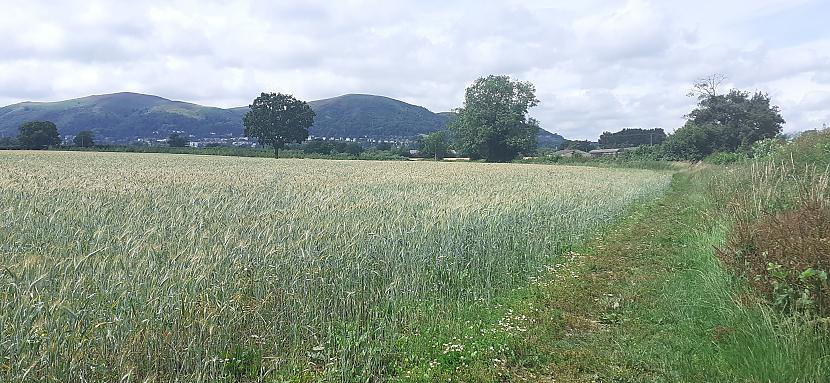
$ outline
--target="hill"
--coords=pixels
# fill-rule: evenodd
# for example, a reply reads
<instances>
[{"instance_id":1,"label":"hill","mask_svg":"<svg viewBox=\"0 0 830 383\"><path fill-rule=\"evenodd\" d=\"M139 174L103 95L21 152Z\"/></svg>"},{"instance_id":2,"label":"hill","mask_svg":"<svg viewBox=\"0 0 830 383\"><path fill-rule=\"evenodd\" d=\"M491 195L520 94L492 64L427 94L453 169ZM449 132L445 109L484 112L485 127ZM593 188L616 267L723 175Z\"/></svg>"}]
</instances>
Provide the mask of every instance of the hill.
<instances>
[{"instance_id":1,"label":"hill","mask_svg":"<svg viewBox=\"0 0 830 383\"><path fill-rule=\"evenodd\" d=\"M24 102L0 108L0 136L12 136L17 134L18 127L25 122L37 120L48 120L56 123L62 135L74 135L83 130L93 130L102 141L126 141L137 138L163 138L174 132L181 132L199 138L223 136L241 136L243 128L241 120L248 108L244 107L225 109L172 100L156 96L126 92L103 95L97 95L57 102ZM311 135L325 137L346 137L391 138L410 137L445 129L452 113L434 113L425 108L386 97L361 94L350 94L337 97L309 102L316 114L315 123L311 130ZM540 146L565 141L560 136L544 131L540 131Z\"/></svg>"},{"instance_id":2,"label":"hill","mask_svg":"<svg viewBox=\"0 0 830 383\"><path fill-rule=\"evenodd\" d=\"M27 121L40 120L48 120L54 122L62 135L73 135L83 130L92 130L101 137L113 140L122 140L139 137L166 137L170 132L181 131L198 137L209 136L213 133L220 134L237 134L241 132L240 114L235 111L170 100L156 96L132 93L116 93L105 95L97 95L57 102L25 102L0 108L0 136L8 136L15 135L19 126Z\"/></svg>"},{"instance_id":3,"label":"hill","mask_svg":"<svg viewBox=\"0 0 830 383\"><path fill-rule=\"evenodd\" d=\"M315 123L312 129L312 134L316 136L357 137L411 137L444 129L446 125L445 119L423 107L409 104L386 97L360 94L352 94L338 97L309 102L316 114Z\"/></svg>"}]
</instances>

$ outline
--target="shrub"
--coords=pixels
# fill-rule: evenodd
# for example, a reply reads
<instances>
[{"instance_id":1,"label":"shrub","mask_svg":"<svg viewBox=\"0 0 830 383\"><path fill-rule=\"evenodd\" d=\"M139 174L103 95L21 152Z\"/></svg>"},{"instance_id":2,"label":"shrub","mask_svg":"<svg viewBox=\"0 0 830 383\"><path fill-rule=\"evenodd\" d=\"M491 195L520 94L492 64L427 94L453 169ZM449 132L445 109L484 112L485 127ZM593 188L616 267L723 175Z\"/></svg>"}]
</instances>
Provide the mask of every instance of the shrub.
<instances>
[{"instance_id":1,"label":"shrub","mask_svg":"<svg viewBox=\"0 0 830 383\"><path fill-rule=\"evenodd\" d=\"M718 252L721 261L729 270L746 277L750 284L776 307L787 312L808 312L830 317L830 294L827 283L827 274L830 270L830 171L827 167L830 160L830 134L826 131L803 135L791 143L776 148L773 142L765 142L757 146L771 150L758 154L766 156L766 160L728 169L717 169L712 173L708 188L711 200L716 202L733 224L727 238L727 242Z\"/></svg>"},{"instance_id":2,"label":"shrub","mask_svg":"<svg viewBox=\"0 0 830 383\"><path fill-rule=\"evenodd\" d=\"M717 165L729 165L741 162L747 159L746 155L741 153L731 152L718 152L708 156L704 160L705 162Z\"/></svg>"},{"instance_id":3,"label":"shrub","mask_svg":"<svg viewBox=\"0 0 830 383\"><path fill-rule=\"evenodd\" d=\"M772 214L754 223L741 222L734 226L725 248L719 250L720 259L732 270L747 277L750 283L777 307L784 311L805 311L814 312L824 316L830 315L830 289L827 282L827 273L830 269L830 208L817 203L796 209Z\"/></svg>"},{"instance_id":4,"label":"shrub","mask_svg":"<svg viewBox=\"0 0 830 383\"><path fill-rule=\"evenodd\" d=\"M785 140L778 138L769 138L754 143L751 148L751 154L753 158L759 159L771 157L779 153L784 149L786 142Z\"/></svg>"}]
</instances>

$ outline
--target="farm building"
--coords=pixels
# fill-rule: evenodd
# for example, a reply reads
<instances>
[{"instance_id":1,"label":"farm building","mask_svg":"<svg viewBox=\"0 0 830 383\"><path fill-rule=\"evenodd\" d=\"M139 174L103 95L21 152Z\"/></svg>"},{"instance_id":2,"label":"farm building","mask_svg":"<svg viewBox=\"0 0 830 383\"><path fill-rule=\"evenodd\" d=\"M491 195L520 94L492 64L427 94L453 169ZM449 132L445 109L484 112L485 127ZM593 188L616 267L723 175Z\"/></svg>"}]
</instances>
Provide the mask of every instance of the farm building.
<instances>
[{"instance_id":1,"label":"farm building","mask_svg":"<svg viewBox=\"0 0 830 383\"><path fill-rule=\"evenodd\" d=\"M553 153L554 156L569 157L567 158L574 157L583 157L587 158L592 156L587 152L582 151L580 150L570 149L566 149L564 150L560 150Z\"/></svg>"},{"instance_id":2,"label":"farm building","mask_svg":"<svg viewBox=\"0 0 830 383\"><path fill-rule=\"evenodd\" d=\"M615 156L624 152L624 149L597 149L595 150L591 150L588 154L592 157Z\"/></svg>"}]
</instances>

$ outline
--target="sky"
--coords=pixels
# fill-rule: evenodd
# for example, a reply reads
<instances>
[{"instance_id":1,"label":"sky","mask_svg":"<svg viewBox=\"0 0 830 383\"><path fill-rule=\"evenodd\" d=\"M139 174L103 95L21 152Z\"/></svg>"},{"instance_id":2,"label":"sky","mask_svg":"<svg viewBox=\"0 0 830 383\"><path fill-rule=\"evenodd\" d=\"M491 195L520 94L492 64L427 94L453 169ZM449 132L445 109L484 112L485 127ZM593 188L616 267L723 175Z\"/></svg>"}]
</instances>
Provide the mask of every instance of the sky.
<instances>
[{"instance_id":1,"label":"sky","mask_svg":"<svg viewBox=\"0 0 830 383\"><path fill-rule=\"evenodd\" d=\"M813 129L830 122L830 0L700 0L694 1L606 0L558 1L528 0L430 0L408 1L381 0L117 1L75 0L49 1L0 0L0 106L25 101L51 101L123 91L139 92L217 107L244 106L263 91L289 93L307 101L352 93L379 94L422 106L436 112L452 110L463 105L464 90L477 78L502 73L534 84L541 104L530 112L544 128L572 139L596 139L600 133L629 127L677 129L697 101L686 96L696 79L717 73L728 76L724 87L769 93L787 121L785 132Z\"/></svg>"}]
</instances>

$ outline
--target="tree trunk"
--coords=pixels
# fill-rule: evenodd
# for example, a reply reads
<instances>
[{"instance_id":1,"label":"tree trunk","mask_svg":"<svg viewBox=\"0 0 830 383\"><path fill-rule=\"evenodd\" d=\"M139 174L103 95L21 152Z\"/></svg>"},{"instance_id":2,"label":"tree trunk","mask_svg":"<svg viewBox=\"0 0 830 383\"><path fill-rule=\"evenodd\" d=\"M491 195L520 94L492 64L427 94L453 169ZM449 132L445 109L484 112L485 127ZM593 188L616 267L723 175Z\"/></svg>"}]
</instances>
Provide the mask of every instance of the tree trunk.
<instances>
[{"instance_id":1,"label":"tree trunk","mask_svg":"<svg viewBox=\"0 0 830 383\"><path fill-rule=\"evenodd\" d=\"M278 159L279 157L279 148L276 146L274 146L274 157Z\"/></svg>"}]
</instances>

